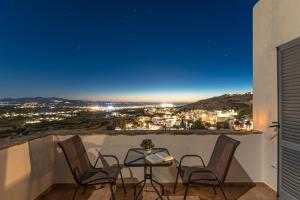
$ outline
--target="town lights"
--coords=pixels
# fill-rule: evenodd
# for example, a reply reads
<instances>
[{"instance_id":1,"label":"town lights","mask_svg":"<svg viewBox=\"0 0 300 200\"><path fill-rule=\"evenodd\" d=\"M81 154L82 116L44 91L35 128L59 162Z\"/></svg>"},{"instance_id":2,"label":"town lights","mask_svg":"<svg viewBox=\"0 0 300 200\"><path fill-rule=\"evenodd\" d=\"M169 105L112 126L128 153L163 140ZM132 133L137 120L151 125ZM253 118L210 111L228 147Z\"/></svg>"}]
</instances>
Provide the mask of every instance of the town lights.
<instances>
[{"instance_id":1,"label":"town lights","mask_svg":"<svg viewBox=\"0 0 300 200\"><path fill-rule=\"evenodd\" d=\"M107 110L110 111L111 111L115 108L111 105L109 106L107 106Z\"/></svg>"},{"instance_id":2,"label":"town lights","mask_svg":"<svg viewBox=\"0 0 300 200\"><path fill-rule=\"evenodd\" d=\"M97 111L100 110L100 107L98 106L93 106L89 108L93 111Z\"/></svg>"},{"instance_id":3,"label":"town lights","mask_svg":"<svg viewBox=\"0 0 300 200\"><path fill-rule=\"evenodd\" d=\"M235 121L234 122L234 130L236 131L240 131L241 129L241 123L237 120Z\"/></svg>"},{"instance_id":4,"label":"town lights","mask_svg":"<svg viewBox=\"0 0 300 200\"><path fill-rule=\"evenodd\" d=\"M169 103L163 103L159 106L162 107L166 108L169 107L174 107L174 105Z\"/></svg>"},{"instance_id":5,"label":"town lights","mask_svg":"<svg viewBox=\"0 0 300 200\"><path fill-rule=\"evenodd\" d=\"M249 132L253 130L253 128L252 124L248 119L245 123L245 125L246 131L250 131Z\"/></svg>"}]
</instances>

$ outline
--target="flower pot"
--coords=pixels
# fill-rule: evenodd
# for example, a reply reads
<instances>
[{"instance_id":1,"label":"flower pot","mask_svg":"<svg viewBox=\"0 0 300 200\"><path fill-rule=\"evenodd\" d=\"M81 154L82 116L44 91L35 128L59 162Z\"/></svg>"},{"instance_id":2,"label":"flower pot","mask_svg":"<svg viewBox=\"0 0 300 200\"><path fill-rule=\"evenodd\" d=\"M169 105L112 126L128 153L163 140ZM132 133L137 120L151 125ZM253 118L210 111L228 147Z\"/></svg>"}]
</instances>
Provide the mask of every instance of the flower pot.
<instances>
[{"instance_id":1,"label":"flower pot","mask_svg":"<svg viewBox=\"0 0 300 200\"><path fill-rule=\"evenodd\" d=\"M145 152L144 153L146 157L147 155L151 154L152 150L153 149L145 149Z\"/></svg>"}]
</instances>

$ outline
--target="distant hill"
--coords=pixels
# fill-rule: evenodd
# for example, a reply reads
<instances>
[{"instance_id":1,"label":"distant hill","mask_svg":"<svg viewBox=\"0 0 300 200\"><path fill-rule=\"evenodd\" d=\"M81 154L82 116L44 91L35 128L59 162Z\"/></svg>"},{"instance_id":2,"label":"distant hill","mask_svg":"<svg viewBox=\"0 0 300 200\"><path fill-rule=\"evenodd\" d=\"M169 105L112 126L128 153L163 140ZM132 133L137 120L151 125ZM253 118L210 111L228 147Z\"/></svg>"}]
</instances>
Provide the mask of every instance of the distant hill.
<instances>
[{"instance_id":1,"label":"distant hill","mask_svg":"<svg viewBox=\"0 0 300 200\"><path fill-rule=\"evenodd\" d=\"M240 110L242 109L251 107L252 105L253 94L249 93L244 93L246 94L226 94L219 96L206 99L198 101L194 103L188 104L179 108L182 110L202 109L205 110L224 110L231 109Z\"/></svg>"},{"instance_id":2,"label":"distant hill","mask_svg":"<svg viewBox=\"0 0 300 200\"><path fill-rule=\"evenodd\" d=\"M94 102L89 101L81 100L71 100L62 98L54 97L26 97L22 98L6 98L0 99L0 102L4 102L12 104L20 104L32 102L39 103L39 104L44 103L48 104L51 103L60 104L64 104L83 105L88 105Z\"/></svg>"},{"instance_id":3,"label":"distant hill","mask_svg":"<svg viewBox=\"0 0 300 200\"><path fill-rule=\"evenodd\" d=\"M65 102L69 101L69 100L61 98L55 97L26 97L22 98L6 98L0 99L1 102L18 103L34 102L38 103L42 103L57 102Z\"/></svg>"}]
</instances>

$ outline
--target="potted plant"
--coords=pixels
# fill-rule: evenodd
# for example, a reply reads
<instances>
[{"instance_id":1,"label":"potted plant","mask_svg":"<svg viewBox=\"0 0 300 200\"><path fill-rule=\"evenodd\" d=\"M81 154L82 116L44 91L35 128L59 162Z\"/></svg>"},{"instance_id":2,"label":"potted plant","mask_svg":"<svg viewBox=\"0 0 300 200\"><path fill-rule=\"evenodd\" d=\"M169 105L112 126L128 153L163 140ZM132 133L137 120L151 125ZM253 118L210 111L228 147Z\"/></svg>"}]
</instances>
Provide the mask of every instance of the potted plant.
<instances>
[{"instance_id":1,"label":"potted plant","mask_svg":"<svg viewBox=\"0 0 300 200\"><path fill-rule=\"evenodd\" d=\"M154 144L153 144L151 139L144 139L141 144L140 146L144 149L146 154L151 154L152 149L154 146Z\"/></svg>"}]
</instances>

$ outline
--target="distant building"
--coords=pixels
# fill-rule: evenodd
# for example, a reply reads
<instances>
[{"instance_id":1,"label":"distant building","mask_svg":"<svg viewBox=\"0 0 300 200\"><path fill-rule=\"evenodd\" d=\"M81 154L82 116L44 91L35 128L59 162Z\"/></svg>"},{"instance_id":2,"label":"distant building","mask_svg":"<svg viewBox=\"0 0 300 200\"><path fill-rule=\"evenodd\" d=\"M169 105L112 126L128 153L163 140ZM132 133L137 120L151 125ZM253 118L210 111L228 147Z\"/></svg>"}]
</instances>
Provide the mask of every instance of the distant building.
<instances>
[{"instance_id":1,"label":"distant building","mask_svg":"<svg viewBox=\"0 0 300 200\"><path fill-rule=\"evenodd\" d=\"M163 130L163 127L161 125L157 125L155 124L149 123L149 130Z\"/></svg>"}]
</instances>

